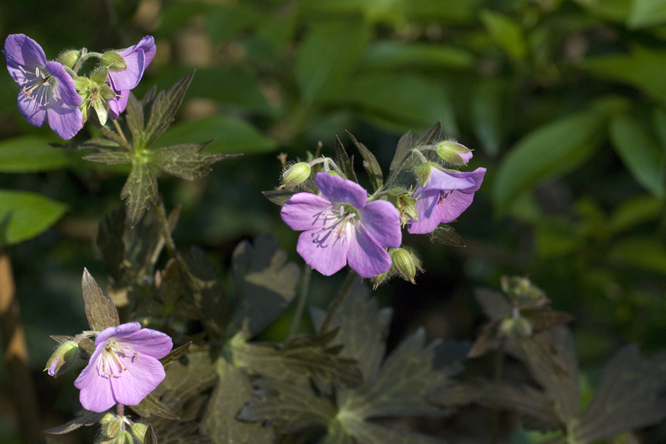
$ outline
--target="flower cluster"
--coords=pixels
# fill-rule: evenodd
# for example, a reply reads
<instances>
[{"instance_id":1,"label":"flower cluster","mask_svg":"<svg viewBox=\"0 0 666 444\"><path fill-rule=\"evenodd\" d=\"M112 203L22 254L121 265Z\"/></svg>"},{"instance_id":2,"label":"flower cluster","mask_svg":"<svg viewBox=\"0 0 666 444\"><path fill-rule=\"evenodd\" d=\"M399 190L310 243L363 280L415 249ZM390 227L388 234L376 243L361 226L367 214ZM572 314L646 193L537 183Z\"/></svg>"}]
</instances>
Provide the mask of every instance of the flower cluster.
<instances>
[{"instance_id":1,"label":"flower cluster","mask_svg":"<svg viewBox=\"0 0 666 444\"><path fill-rule=\"evenodd\" d=\"M80 131L88 117L89 109L94 109L101 124L105 124L108 117L115 119L123 112L127 104L130 90L137 86L146 68L153 58L156 51L153 37L147 35L136 45L122 50L99 53L89 52L85 49L65 51L56 61L47 61L45 53L39 44L32 39L22 34L13 34L6 37L5 48L2 52L6 56L8 72L19 86L18 103L19 110L28 122L35 126L42 126L48 118L51 129L63 139L69 140ZM83 62L92 57L97 57L100 62L88 76L79 75Z\"/></svg>"},{"instance_id":2,"label":"flower cluster","mask_svg":"<svg viewBox=\"0 0 666 444\"><path fill-rule=\"evenodd\" d=\"M414 175L418 182L413 190L406 190L400 187L391 188L392 183L386 183L371 196L358 183L341 177L343 173L330 158L316 159L309 163L299 162L284 173L282 189L298 187L308 180L313 166L320 163L324 164L326 172L315 173L314 181L320 193L298 192L285 202L281 212L282 220L294 230L303 231L298 240L297 251L312 268L325 275L331 275L348 265L363 278L375 278L375 284L381 283L389 274L395 273L412 282L416 271L420 269L420 261L411 251L403 249L401 227L406 225L408 233L423 234L434 232L440 224L454 221L469 207L484 178L486 168L479 168L471 172L460 172L453 168L464 166L472 159L472 151L453 141L443 141L433 145L418 146L410 150L405 159L413 155L419 164ZM427 161L424 152L437 157L439 161Z\"/></svg>"}]
</instances>

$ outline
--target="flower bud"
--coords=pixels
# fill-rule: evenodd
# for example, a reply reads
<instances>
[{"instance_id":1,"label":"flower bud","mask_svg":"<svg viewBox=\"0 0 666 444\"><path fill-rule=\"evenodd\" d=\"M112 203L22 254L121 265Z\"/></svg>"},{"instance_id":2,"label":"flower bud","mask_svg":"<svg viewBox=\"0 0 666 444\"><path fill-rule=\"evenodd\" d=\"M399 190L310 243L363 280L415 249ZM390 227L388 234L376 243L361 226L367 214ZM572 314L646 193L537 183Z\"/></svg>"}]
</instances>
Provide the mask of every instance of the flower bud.
<instances>
[{"instance_id":1,"label":"flower bud","mask_svg":"<svg viewBox=\"0 0 666 444\"><path fill-rule=\"evenodd\" d=\"M59 376L67 371L77 359L78 351L78 345L73 341L69 340L61 344L52 355L48 361L44 371L48 370L48 374L54 377Z\"/></svg>"},{"instance_id":2,"label":"flower bud","mask_svg":"<svg viewBox=\"0 0 666 444\"><path fill-rule=\"evenodd\" d=\"M113 419L107 423L102 427L102 431L104 435L107 439L112 439L118 437L121 432L123 428L121 422L118 417Z\"/></svg>"},{"instance_id":3,"label":"flower bud","mask_svg":"<svg viewBox=\"0 0 666 444\"><path fill-rule=\"evenodd\" d=\"M472 157L472 151L463 145L454 141L446 140L438 143L435 148L437 155L443 160L451 165L460 166L466 165Z\"/></svg>"},{"instance_id":4,"label":"flower bud","mask_svg":"<svg viewBox=\"0 0 666 444\"><path fill-rule=\"evenodd\" d=\"M521 316L514 318L507 318L501 321L499 328L499 335L505 337L509 336L514 335L525 337L531 336L533 332L533 328L531 322L527 319Z\"/></svg>"},{"instance_id":5,"label":"flower bud","mask_svg":"<svg viewBox=\"0 0 666 444\"><path fill-rule=\"evenodd\" d=\"M114 420L115 420L116 417L117 416L111 413L106 413L99 421L100 424L105 425Z\"/></svg>"},{"instance_id":6,"label":"flower bud","mask_svg":"<svg viewBox=\"0 0 666 444\"><path fill-rule=\"evenodd\" d=\"M509 299L515 301L520 308L525 308L532 307L536 308L543 307L549 304L550 301L542 290L532 284L528 278L516 276L510 277L506 276L502 276L501 281L501 285L502 289Z\"/></svg>"},{"instance_id":7,"label":"flower bud","mask_svg":"<svg viewBox=\"0 0 666 444\"><path fill-rule=\"evenodd\" d=\"M144 443L144 440L148 425L140 423L136 423L132 426L131 431L135 438L142 443Z\"/></svg>"},{"instance_id":8,"label":"flower bud","mask_svg":"<svg viewBox=\"0 0 666 444\"><path fill-rule=\"evenodd\" d=\"M311 173L311 169L310 165L304 162L298 162L292 166L283 174L282 178L283 186L288 188L293 187L300 184L304 182L309 178Z\"/></svg>"},{"instance_id":9,"label":"flower bud","mask_svg":"<svg viewBox=\"0 0 666 444\"><path fill-rule=\"evenodd\" d=\"M120 434L116 439L115 444L134 444L134 441L132 436L129 432L125 431L124 431L120 433Z\"/></svg>"},{"instance_id":10,"label":"flower bud","mask_svg":"<svg viewBox=\"0 0 666 444\"><path fill-rule=\"evenodd\" d=\"M387 200L391 203L398 209L401 219L401 223L403 226L410 221L418 219L418 213L415 206L418 199L416 198L410 197L410 192L399 187L396 187L389 190L388 193Z\"/></svg>"},{"instance_id":11,"label":"flower bud","mask_svg":"<svg viewBox=\"0 0 666 444\"><path fill-rule=\"evenodd\" d=\"M414 278L415 278L417 270L421 270L419 259L410 251L404 248L397 248L390 253L392 262L392 266L403 279L415 284Z\"/></svg>"},{"instance_id":12,"label":"flower bud","mask_svg":"<svg viewBox=\"0 0 666 444\"><path fill-rule=\"evenodd\" d=\"M109 70L114 71L121 71L127 68L127 64L122 56L116 52L110 51L103 54L99 63L103 66L108 67Z\"/></svg>"},{"instance_id":13,"label":"flower bud","mask_svg":"<svg viewBox=\"0 0 666 444\"><path fill-rule=\"evenodd\" d=\"M81 56L81 52L77 50L68 50L59 55L56 61L60 63L61 65L66 66L70 68L73 68L79 60Z\"/></svg>"}]
</instances>

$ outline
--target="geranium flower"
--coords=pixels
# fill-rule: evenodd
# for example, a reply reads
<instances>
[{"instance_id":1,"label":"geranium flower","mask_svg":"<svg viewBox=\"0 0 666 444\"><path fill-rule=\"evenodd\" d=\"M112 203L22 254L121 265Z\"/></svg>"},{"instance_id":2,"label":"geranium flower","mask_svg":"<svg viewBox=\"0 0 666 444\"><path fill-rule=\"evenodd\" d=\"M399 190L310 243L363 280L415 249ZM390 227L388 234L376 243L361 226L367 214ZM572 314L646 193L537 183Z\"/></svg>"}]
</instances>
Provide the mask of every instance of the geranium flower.
<instances>
[{"instance_id":1,"label":"geranium flower","mask_svg":"<svg viewBox=\"0 0 666 444\"><path fill-rule=\"evenodd\" d=\"M281 212L282 220L293 229L299 231L305 231L299 236L297 250L309 266L327 276L335 273L347 264L362 277L369 278L374 277L388 270L391 265L391 258L384 248L391 247L398 248L401 243L401 227L399 213L391 203L382 200L367 202L367 191L354 182L326 173L319 173L314 177L322 196L304 192L293 195L285 204Z\"/></svg>"},{"instance_id":2,"label":"geranium flower","mask_svg":"<svg viewBox=\"0 0 666 444\"><path fill-rule=\"evenodd\" d=\"M456 219L472 202L474 194L480 187L486 172L486 168L479 168L472 172L457 172L445 171L438 168L432 168L430 178L425 186L419 185L412 196L418 199L415 205L418 216L418 221L411 221L408 225L408 232L414 234L423 234L431 232L441 223L447 223Z\"/></svg>"},{"instance_id":3,"label":"geranium flower","mask_svg":"<svg viewBox=\"0 0 666 444\"><path fill-rule=\"evenodd\" d=\"M110 65L108 75L108 83L117 96L109 100L110 115L114 120L123 112L127 104L129 91L135 88L141 79L146 68L152 61L156 52L156 48L153 36L145 36L134 46L117 51L124 61L124 68L118 68Z\"/></svg>"},{"instance_id":4,"label":"geranium flower","mask_svg":"<svg viewBox=\"0 0 666 444\"><path fill-rule=\"evenodd\" d=\"M96 348L87 366L73 383L80 391L80 402L85 409L96 412L103 412L117 403L128 405L136 405L155 389L165 378L164 368L158 360L168 354L172 348L172 340L168 335L151 329L141 329L140 323L128 323L113 327L109 327L98 334L95 341Z\"/></svg>"},{"instance_id":5,"label":"geranium flower","mask_svg":"<svg viewBox=\"0 0 666 444\"><path fill-rule=\"evenodd\" d=\"M5 48L2 52L7 60L7 69L14 80L21 88L18 95L18 108L26 120L34 126L41 127L48 117L50 128L64 140L70 139L80 131L83 125L81 110L77 107L81 104L81 98L77 93L72 79L61 64L55 61L47 62L43 48L32 39L22 34L13 34L8 36L5 42Z\"/></svg>"}]
</instances>

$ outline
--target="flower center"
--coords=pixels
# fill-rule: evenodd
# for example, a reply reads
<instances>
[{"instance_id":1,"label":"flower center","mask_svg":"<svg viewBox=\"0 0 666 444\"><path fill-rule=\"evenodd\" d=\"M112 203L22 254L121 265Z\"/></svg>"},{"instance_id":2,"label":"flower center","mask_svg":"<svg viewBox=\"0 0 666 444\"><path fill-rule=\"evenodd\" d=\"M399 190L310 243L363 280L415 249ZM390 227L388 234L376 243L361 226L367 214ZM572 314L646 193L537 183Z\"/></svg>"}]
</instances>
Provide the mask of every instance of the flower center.
<instances>
[{"instance_id":1,"label":"flower center","mask_svg":"<svg viewBox=\"0 0 666 444\"><path fill-rule=\"evenodd\" d=\"M339 207L326 210L324 212L317 214L316 219L323 218L324 224L320 229L313 233L313 243L318 243L322 247L327 247L326 242L333 234L333 241L341 240L345 238L349 225L355 224L352 219L356 217L356 211L353 206L341 204Z\"/></svg>"},{"instance_id":2,"label":"flower center","mask_svg":"<svg viewBox=\"0 0 666 444\"><path fill-rule=\"evenodd\" d=\"M54 90L52 93L50 87L55 85L55 79L43 70L38 67L36 67L34 72L26 71L23 66L18 66L25 75L22 85L21 92L27 100L36 100L42 106L49 104L49 96L52 96L55 101L59 100Z\"/></svg>"},{"instance_id":3,"label":"flower center","mask_svg":"<svg viewBox=\"0 0 666 444\"><path fill-rule=\"evenodd\" d=\"M128 359L132 362L139 358L139 353L133 350L133 348L120 342L115 338L108 338L97 361L97 367L99 374L111 377L120 377L123 371L127 371L127 367L120 358Z\"/></svg>"}]
</instances>

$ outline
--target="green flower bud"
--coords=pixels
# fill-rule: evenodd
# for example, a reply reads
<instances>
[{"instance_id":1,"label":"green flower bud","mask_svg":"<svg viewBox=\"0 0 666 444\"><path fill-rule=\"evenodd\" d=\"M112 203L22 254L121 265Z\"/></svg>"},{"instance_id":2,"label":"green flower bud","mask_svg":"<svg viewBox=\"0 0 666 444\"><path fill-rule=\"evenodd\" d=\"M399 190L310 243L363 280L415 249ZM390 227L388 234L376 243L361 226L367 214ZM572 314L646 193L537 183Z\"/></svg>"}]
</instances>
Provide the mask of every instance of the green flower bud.
<instances>
[{"instance_id":1,"label":"green flower bud","mask_svg":"<svg viewBox=\"0 0 666 444\"><path fill-rule=\"evenodd\" d=\"M142 443L144 443L144 440L148 425L140 423L135 423L133 427L132 425L131 431L135 438Z\"/></svg>"},{"instance_id":2,"label":"green flower bud","mask_svg":"<svg viewBox=\"0 0 666 444\"><path fill-rule=\"evenodd\" d=\"M69 50L64 52L58 56L57 61L64 66L71 68L73 68L79 60L81 56L81 52L76 50Z\"/></svg>"},{"instance_id":3,"label":"green flower bud","mask_svg":"<svg viewBox=\"0 0 666 444\"><path fill-rule=\"evenodd\" d=\"M105 425L112 421L113 421L116 419L116 415L115 415L111 413L106 413L99 421L100 424Z\"/></svg>"},{"instance_id":4,"label":"green flower bud","mask_svg":"<svg viewBox=\"0 0 666 444\"><path fill-rule=\"evenodd\" d=\"M472 156L471 151L473 151L463 145L456 142L447 140L438 143L435 148L437 155L443 160L451 165L460 166L467 165Z\"/></svg>"},{"instance_id":5,"label":"green flower bud","mask_svg":"<svg viewBox=\"0 0 666 444\"><path fill-rule=\"evenodd\" d=\"M122 430L123 429L122 424L118 417L114 419L105 424L102 428L103 435L108 439L112 439L118 437Z\"/></svg>"},{"instance_id":6,"label":"green flower bud","mask_svg":"<svg viewBox=\"0 0 666 444\"><path fill-rule=\"evenodd\" d=\"M283 174L282 178L283 186L288 188L293 187L300 184L304 182L309 178L311 173L311 169L310 165L304 162L298 162L292 166Z\"/></svg>"},{"instance_id":7,"label":"green flower bud","mask_svg":"<svg viewBox=\"0 0 666 444\"><path fill-rule=\"evenodd\" d=\"M125 431L124 431L120 433L120 434L116 439L115 444L134 444L134 441L132 436L129 432Z\"/></svg>"},{"instance_id":8,"label":"green flower bud","mask_svg":"<svg viewBox=\"0 0 666 444\"><path fill-rule=\"evenodd\" d=\"M499 326L499 335L504 337L512 335L516 335L520 336L525 337L531 336L533 332L533 328L531 322L527 319L521 316L515 318L509 318L502 320Z\"/></svg>"},{"instance_id":9,"label":"green flower bud","mask_svg":"<svg viewBox=\"0 0 666 444\"><path fill-rule=\"evenodd\" d=\"M99 63L103 66L108 67L109 70L114 71L121 71L126 69L127 65L123 57L115 51L110 51L103 54Z\"/></svg>"},{"instance_id":10,"label":"green flower bud","mask_svg":"<svg viewBox=\"0 0 666 444\"><path fill-rule=\"evenodd\" d=\"M391 203L398 209L403 226L411 220L418 220L418 213L414 204L419 200L410 196L410 192L399 187L396 187L389 190L388 193L387 200Z\"/></svg>"},{"instance_id":11,"label":"green flower bud","mask_svg":"<svg viewBox=\"0 0 666 444\"><path fill-rule=\"evenodd\" d=\"M414 278L415 278L417 270L421 270L419 259L410 251L404 248L398 248L390 252L392 263L392 268L394 267L397 272L403 279L415 284Z\"/></svg>"},{"instance_id":12,"label":"green flower bud","mask_svg":"<svg viewBox=\"0 0 666 444\"><path fill-rule=\"evenodd\" d=\"M70 341L63 342L56 350L50 358L47 363L44 371L48 371L50 376L57 377L69 370L77 358L79 346L74 341L68 340Z\"/></svg>"},{"instance_id":13,"label":"green flower bud","mask_svg":"<svg viewBox=\"0 0 666 444\"><path fill-rule=\"evenodd\" d=\"M514 301L520 308L539 308L548 305L550 301L542 290L532 284L528 278L516 276L510 277L506 276L502 276L501 281L502 290L506 293L509 299Z\"/></svg>"}]
</instances>

